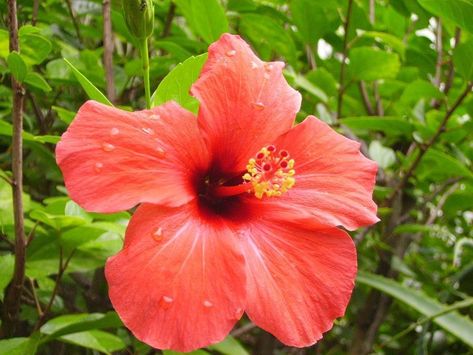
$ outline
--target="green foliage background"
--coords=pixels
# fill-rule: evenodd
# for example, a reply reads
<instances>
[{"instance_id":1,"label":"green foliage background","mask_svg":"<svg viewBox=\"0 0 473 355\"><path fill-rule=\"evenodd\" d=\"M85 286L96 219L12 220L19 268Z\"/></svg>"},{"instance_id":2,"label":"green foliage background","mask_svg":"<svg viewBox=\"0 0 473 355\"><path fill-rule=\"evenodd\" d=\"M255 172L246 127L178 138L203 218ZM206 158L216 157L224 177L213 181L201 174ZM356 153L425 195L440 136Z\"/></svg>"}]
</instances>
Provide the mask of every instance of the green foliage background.
<instances>
[{"instance_id":1,"label":"green foliage background","mask_svg":"<svg viewBox=\"0 0 473 355\"><path fill-rule=\"evenodd\" d=\"M189 86L197 77L208 45L225 32L239 33L264 60L280 59L287 63L285 76L303 95L303 104L298 121L313 113L347 136L361 141L363 153L377 161L380 167L375 195L382 221L373 227L352 233L358 248L360 273L348 312L315 347L299 350L286 347L242 318L232 336L220 344L194 353L248 354L473 354L473 297L473 171L473 101L470 83L473 79L473 0L174 0L155 0L155 30L150 42L151 81L155 106L172 98L195 112L199 104L187 94ZM26 86L24 148L25 222L28 239L26 273L19 326L15 338L0 340L0 354L110 354L151 354L153 350L136 340L122 325L109 303L102 269L106 258L120 250L130 213L107 215L87 213L68 198L54 156L54 146L82 103L89 97L105 102L105 84L102 2L98 0L20 0L19 5L20 53L9 53L6 2L0 2L0 303L13 274L13 248L14 234L11 189L11 74ZM113 57L115 104L130 109L144 108L141 66L135 42L126 29L119 1L111 2L115 51ZM34 327L50 302L43 327Z\"/></svg>"}]
</instances>

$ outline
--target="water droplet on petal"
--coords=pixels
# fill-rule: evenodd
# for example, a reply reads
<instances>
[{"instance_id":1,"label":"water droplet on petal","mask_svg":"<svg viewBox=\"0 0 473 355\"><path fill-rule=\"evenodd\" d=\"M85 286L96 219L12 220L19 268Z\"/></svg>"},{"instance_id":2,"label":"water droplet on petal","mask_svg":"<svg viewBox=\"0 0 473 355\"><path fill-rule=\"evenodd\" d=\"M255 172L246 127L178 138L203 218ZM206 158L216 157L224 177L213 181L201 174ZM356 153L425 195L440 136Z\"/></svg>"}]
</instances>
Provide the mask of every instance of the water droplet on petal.
<instances>
[{"instance_id":1,"label":"water droplet on petal","mask_svg":"<svg viewBox=\"0 0 473 355\"><path fill-rule=\"evenodd\" d=\"M234 49L227 51L226 54L228 57L231 57L235 55L236 54L236 50L232 50Z\"/></svg>"},{"instance_id":2,"label":"water droplet on petal","mask_svg":"<svg viewBox=\"0 0 473 355\"><path fill-rule=\"evenodd\" d=\"M271 64L266 64L265 66L265 70L268 72L272 71L273 67L273 65Z\"/></svg>"},{"instance_id":3,"label":"water droplet on petal","mask_svg":"<svg viewBox=\"0 0 473 355\"><path fill-rule=\"evenodd\" d=\"M258 102L254 103L255 108L258 110L262 110L266 107L265 106L262 102Z\"/></svg>"},{"instance_id":4,"label":"water droplet on petal","mask_svg":"<svg viewBox=\"0 0 473 355\"><path fill-rule=\"evenodd\" d=\"M258 64L254 61L252 61L251 64L252 69L257 69L258 68Z\"/></svg>"},{"instance_id":5,"label":"water droplet on petal","mask_svg":"<svg viewBox=\"0 0 473 355\"><path fill-rule=\"evenodd\" d=\"M156 149L158 156L158 157L163 158L165 158L166 154L166 152L163 148L159 147Z\"/></svg>"},{"instance_id":6,"label":"water droplet on petal","mask_svg":"<svg viewBox=\"0 0 473 355\"><path fill-rule=\"evenodd\" d=\"M164 228L160 227L153 232L152 236L154 240L158 242L162 240L163 238L163 229Z\"/></svg>"},{"instance_id":7,"label":"water droplet on petal","mask_svg":"<svg viewBox=\"0 0 473 355\"><path fill-rule=\"evenodd\" d=\"M237 309L234 314L234 315L237 320L241 318L243 312L242 308L237 308Z\"/></svg>"},{"instance_id":8,"label":"water droplet on petal","mask_svg":"<svg viewBox=\"0 0 473 355\"><path fill-rule=\"evenodd\" d=\"M159 120L161 118L159 114L151 114L151 115L147 117L150 119L155 120Z\"/></svg>"},{"instance_id":9,"label":"water droplet on petal","mask_svg":"<svg viewBox=\"0 0 473 355\"><path fill-rule=\"evenodd\" d=\"M115 148L116 147L112 144L108 143L103 143L102 145L102 149L106 152L110 152L114 150Z\"/></svg>"},{"instance_id":10,"label":"water droplet on petal","mask_svg":"<svg viewBox=\"0 0 473 355\"><path fill-rule=\"evenodd\" d=\"M102 171L103 167L103 163L99 162L97 162L96 164L95 162L94 170L98 173Z\"/></svg>"},{"instance_id":11,"label":"water droplet on petal","mask_svg":"<svg viewBox=\"0 0 473 355\"><path fill-rule=\"evenodd\" d=\"M142 131L147 134L154 134L154 130L153 129L148 127L144 127L143 129L142 127Z\"/></svg>"},{"instance_id":12,"label":"water droplet on petal","mask_svg":"<svg viewBox=\"0 0 473 355\"><path fill-rule=\"evenodd\" d=\"M168 296L165 295L164 297L163 295L159 303L162 308L167 309L171 306L174 300L172 297Z\"/></svg>"},{"instance_id":13,"label":"water droplet on petal","mask_svg":"<svg viewBox=\"0 0 473 355\"><path fill-rule=\"evenodd\" d=\"M209 308L213 307L213 303L212 302L208 300L204 300L203 303L204 307Z\"/></svg>"},{"instance_id":14,"label":"water droplet on petal","mask_svg":"<svg viewBox=\"0 0 473 355\"><path fill-rule=\"evenodd\" d=\"M113 136L118 135L120 132L118 128L115 127L111 129L110 134Z\"/></svg>"}]
</instances>

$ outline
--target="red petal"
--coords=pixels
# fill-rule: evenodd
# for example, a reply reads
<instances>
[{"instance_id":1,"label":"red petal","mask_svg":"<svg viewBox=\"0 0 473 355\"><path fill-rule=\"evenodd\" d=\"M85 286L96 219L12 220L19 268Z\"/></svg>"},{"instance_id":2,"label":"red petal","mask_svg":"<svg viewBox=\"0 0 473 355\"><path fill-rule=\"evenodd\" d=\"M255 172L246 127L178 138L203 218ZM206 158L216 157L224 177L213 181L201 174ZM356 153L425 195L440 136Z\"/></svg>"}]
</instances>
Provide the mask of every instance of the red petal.
<instances>
[{"instance_id":1,"label":"red petal","mask_svg":"<svg viewBox=\"0 0 473 355\"><path fill-rule=\"evenodd\" d=\"M82 106L74 120L58 144L56 150L56 159L63 173L66 186L72 199L89 211L106 212L113 212L130 208L140 202L150 202L176 206L187 202L195 197L195 186L192 180L196 172L206 169L208 162L208 154L199 132L196 119L193 114L181 108L176 103L168 103L149 111L129 112L103 105L93 101L89 101Z\"/></svg>"},{"instance_id":2,"label":"red petal","mask_svg":"<svg viewBox=\"0 0 473 355\"><path fill-rule=\"evenodd\" d=\"M106 275L109 286L109 295L114 307L125 324L138 339L156 348L180 351L188 351L221 341L225 337L242 314L245 306L245 280L244 259L241 253L238 239L217 216L212 222L202 219L197 215L195 202L176 208L161 207L149 204L142 204L133 216L127 231L124 249L106 262Z\"/></svg>"},{"instance_id":3,"label":"red petal","mask_svg":"<svg viewBox=\"0 0 473 355\"><path fill-rule=\"evenodd\" d=\"M372 194L376 178L377 164L363 156L359 150L360 144L337 133L325 123L312 116L278 139L275 144L278 148L287 150L295 161L295 186L280 197L273 197L260 201L250 200L257 210L262 211L269 216L277 219L298 220L305 224L310 223L323 224L329 226L343 226L349 230L353 230L359 227L375 223L380 220L376 217L377 206L372 199ZM265 205L262 209L261 202Z\"/></svg>"},{"instance_id":4,"label":"red petal","mask_svg":"<svg viewBox=\"0 0 473 355\"><path fill-rule=\"evenodd\" d=\"M357 269L356 250L350 237L344 232L336 228L312 231L297 228L278 222L271 225L254 225L242 241L246 241L244 249L247 266L247 313L254 323L276 336L283 343L290 346L302 347L311 345L321 338L323 333L332 328L335 319L344 315L353 288Z\"/></svg>"},{"instance_id":5,"label":"red petal","mask_svg":"<svg viewBox=\"0 0 473 355\"><path fill-rule=\"evenodd\" d=\"M300 94L288 85L282 74L284 64L280 62L267 63L262 61L252 52L247 43L238 36L224 34L220 39L209 47L209 58L198 81L192 87L192 94L200 101L199 122L201 126L206 133L211 149L215 156L215 163L217 168L225 172L243 171L249 158L265 145L270 143L278 136L291 128L296 114L300 107L301 98Z\"/></svg>"}]
</instances>

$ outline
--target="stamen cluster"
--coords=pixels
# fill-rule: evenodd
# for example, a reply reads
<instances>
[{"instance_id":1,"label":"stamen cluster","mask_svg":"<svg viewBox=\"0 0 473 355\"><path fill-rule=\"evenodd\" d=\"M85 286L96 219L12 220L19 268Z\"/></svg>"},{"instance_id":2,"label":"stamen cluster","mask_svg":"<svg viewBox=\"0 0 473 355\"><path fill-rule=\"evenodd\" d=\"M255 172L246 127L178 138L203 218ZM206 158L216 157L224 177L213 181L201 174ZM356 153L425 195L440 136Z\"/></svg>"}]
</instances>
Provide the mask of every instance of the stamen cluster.
<instances>
[{"instance_id":1,"label":"stamen cluster","mask_svg":"<svg viewBox=\"0 0 473 355\"><path fill-rule=\"evenodd\" d=\"M263 148L256 154L255 158L250 159L246 167L248 172L243 175L244 180L251 183L256 197L260 199L264 196L271 197L276 196L280 196L295 185L295 180L294 159L291 159L287 150L277 150L274 145L270 145Z\"/></svg>"}]
</instances>

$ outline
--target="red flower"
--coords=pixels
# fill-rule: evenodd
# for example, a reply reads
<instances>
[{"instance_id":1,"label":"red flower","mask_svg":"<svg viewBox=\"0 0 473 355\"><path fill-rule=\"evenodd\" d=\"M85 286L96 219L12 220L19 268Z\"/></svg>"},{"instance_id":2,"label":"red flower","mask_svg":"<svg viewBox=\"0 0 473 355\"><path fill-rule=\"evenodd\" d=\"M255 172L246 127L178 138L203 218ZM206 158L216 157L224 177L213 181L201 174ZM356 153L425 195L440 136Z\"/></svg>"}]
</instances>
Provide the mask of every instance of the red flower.
<instances>
[{"instance_id":1,"label":"red flower","mask_svg":"<svg viewBox=\"0 0 473 355\"><path fill-rule=\"evenodd\" d=\"M84 104L57 147L57 161L64 175L66 186L72 199L89 211L116 212L140 204L128 227L123 250L107 261L106 269L110 298L121 319L137 338L157 348L187 351L222 341L245 311L252 321L288 345L301 347L313 344L332 327L334 319L343 315L352 292L357 267L356 252L352 240L338 225L350 230L377 222L376 207L371 198L377 166L359 153L359 144L338 134L327 125L312 116L293 128L293 122L301 101L300 94L288 86L282 74L283 62L263 63L240 37L226 34L209 48L209 57L199 79L190 91L201 102L198 117L171 102L153 109L131 113L90 101Z\"/></svg>"}]
</instances>

